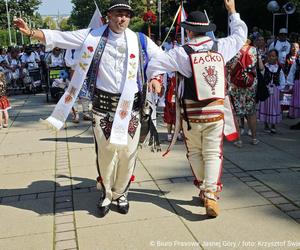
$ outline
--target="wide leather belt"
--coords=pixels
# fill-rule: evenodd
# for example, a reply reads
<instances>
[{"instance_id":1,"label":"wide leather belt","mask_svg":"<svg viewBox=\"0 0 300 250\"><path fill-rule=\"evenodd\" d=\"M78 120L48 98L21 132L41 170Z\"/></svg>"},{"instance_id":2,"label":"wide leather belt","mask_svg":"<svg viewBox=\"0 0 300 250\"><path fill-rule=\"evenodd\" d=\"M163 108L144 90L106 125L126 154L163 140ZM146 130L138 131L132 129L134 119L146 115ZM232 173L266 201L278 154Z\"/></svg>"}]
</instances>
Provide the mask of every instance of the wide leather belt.
<instances>
[{"instance_id":1,"label":"wide leather belt","mask_svg":"<svg viewBox=\"0 0 300 250\"><path fill-rule=\"evenodd\" d=\"M207 107L211 106L224 105L224 100L223 100L219 99L221 100L208 101L204 101L193 103L186 103L186 108L200 108Z\"/></svg>"},{"instance_id":2,"label":"wide leather belt","mask_svg":"<svg viewBox=\"0 0 300 250\"><path fill-rule=\"evenodd\" d=\"M190 123L209 123L218 121L223 119L224 117L223 113L222 115L216 116L218 117L206 118L201 118L203 119L197 118L190 118L188 119Z\"/></svg>"},{"instance_id":3,"label":"wide leather belt","mask_svg":"<svg viewBox=\"0 0 300 250\"><path fill-rule=\"evenodd\" d=\"M93 101L92 100L93 109L94 109L99 112L116 112L116 111L121 94L117 94L111 93L98 89L97 88L94 92ZM133 111L139 111L141 106L141 97L140 93L136 93L134 98Z\"/></svg>"}]
</instances>

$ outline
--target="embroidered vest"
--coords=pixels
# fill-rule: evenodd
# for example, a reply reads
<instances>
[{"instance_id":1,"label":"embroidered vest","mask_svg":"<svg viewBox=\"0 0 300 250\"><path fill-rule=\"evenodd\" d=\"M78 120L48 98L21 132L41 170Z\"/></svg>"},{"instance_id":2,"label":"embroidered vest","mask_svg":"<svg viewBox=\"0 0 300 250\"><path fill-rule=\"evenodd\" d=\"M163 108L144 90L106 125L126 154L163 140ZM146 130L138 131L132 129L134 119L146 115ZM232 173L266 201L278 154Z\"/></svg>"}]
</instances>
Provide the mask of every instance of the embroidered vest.
<instances>
[{"instance_id":1,"label":"embroidered vest","mask_svg":"<svg viewBox=\"0 0 300 250\"><path fill-rule=\"evenodd\" d=\"M278 70L274 73L270 71L268 67L265 67L264 80L267 84L267 85L271 83L273 79L273 84L277 86L281 85L280 84L280 74L281 68L278 64Z\"/></svg>"},{"instance_id":2,"label":"embroidered vest","mask_svg":"<svg viewBox=\"0 0 300 250\"><path fill-rule=\"evenodd\" d=\"M193 71L193 75L189 78L184 77L184 90L183 99L187 99L195 101L200 101L220 99L225 99L225 71L223 58L220 54L216 53L217 49L217 44L215 41L211 50L211 56L205 51L197 53L188 45L184 45L183 47L186 52L190 57L191 61L191 66ZM209 57L210 58L218 58L219 65L214 65L214 63L204 59ZM201 65L201 69L196 68Z\"/></svg>"}]
</instances>

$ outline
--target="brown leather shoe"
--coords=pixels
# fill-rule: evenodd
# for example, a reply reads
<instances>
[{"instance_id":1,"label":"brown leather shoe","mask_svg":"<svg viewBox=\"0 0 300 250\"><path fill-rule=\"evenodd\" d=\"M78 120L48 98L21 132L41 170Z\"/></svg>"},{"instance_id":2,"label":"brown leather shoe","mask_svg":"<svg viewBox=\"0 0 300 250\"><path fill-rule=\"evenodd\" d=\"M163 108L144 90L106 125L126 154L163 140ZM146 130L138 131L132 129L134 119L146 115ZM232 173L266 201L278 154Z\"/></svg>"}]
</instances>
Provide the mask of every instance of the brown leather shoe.
<instances>
[{"instance_id":1,"label":"brown leather shoe","mask_svg":"<svg viewBox=\"0 0 300 250\"><path fill-rule=\"evenodd\" d=\"M206 192L205 195L204 205L206 209L206 212L207 216L214 218L218 216L220 212L220 210L217 201L217 196L215 192Z\"/></svg>"},{"instance_id":2,"label":"brown leather shoe","mask_svg":"<svg viewBox=\"0 0 300 250\"><path fill-rule=\"evenodd\" d=\"M203 205L204 207L205 201L205 194L204 196L205 191L204 190L200 190L199 195L199 197L201 205Z\"/></svg>"}]
</instances>

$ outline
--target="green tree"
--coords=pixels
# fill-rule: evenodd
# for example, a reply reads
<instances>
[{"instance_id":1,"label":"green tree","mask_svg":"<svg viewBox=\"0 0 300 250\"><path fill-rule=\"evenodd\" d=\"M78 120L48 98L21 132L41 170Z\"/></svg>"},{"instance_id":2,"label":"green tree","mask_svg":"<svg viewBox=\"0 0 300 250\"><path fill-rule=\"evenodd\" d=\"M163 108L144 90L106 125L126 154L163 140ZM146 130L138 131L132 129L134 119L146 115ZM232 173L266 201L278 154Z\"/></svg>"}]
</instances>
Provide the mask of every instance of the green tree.
<instances>
[{"instance_id":1,"label":"green tree","mask_svg":"<svg viewBox=\"0 0 300 250\"><path fill-rule=\"evenodd\" d=\"M72 27L69 23L69 18L63 18L60 22L59 24L60 30L65 31L72 30Z\"/></svg>"},{"instance_id":2,"label":"green tree","mask_svg":"<svg viewBox=\"0 0 300 250\"><path fill-rule=\"evenodd\" d=\"M74 26L78 28L86 28L88 25L92 17L95 10L95 7L94 1L88 0L71 0L74 6L70 18L69 24ZM111 0L100 0L102 1L97 0L96 2L102 14L103 15L104 15L104 11L108 8L110 1Z\"/></svg>"},{"instance_id":3,"label":"green tree","mask_svg":"<svg viewBox=\"0 0 300 250\"><path fill-rule=\"evenodd\" d=\"M11 20L14 14L18 16L21 14L22 16L33 17L38 8L42 1L38 0L11 0L9 1L8 2L8 9L10 10ZM7 27L7 16L6 9L5 0L1 0L0 3L0 29L6 29Z\"/></svg>"},{"instance_id":4,"label":"green tree","mask_svg":"<svg viewBox=\"0 0 300 250\"><path fill-rule=\"evenodd\" d=\"M57 24L53 19L52 17L48 16L43 20L43 28L53 29L57 29Z\"/></svg>"}]
</instances>

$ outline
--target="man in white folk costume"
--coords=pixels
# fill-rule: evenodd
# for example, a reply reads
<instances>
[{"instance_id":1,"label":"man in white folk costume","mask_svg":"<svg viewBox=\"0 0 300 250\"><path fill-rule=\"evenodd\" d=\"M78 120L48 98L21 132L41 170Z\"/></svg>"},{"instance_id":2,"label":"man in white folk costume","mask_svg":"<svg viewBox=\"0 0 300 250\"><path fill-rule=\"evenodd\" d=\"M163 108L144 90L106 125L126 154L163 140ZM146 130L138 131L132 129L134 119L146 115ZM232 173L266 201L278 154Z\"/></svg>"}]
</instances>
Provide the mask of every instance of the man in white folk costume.
<instances>
[{"instance_id":1,"label":"man in white folk costume","mask_svg":"<svg viewBox=\"0 0 300 250\"><path fill-rule=\"evenodd\" d=\"M236 13L234 0L224 0L225 7L228 10L229 16L231 34L227 37L213 41L210 37L206 36L206 32L214 32L216 28L215 24L210 23L205 13L198 11L194 11L189 14L186 20L180 24L186 31L189 41L183 46L175 48L155 58L149 62L147 73L150 80L151 78L150 87L155 87L160 81L160 75L166 72L177 71L184 77L177 87L177 115L182 117L182 123L187 149L187 156L193 173L195 177L194 183L200 190L200 198L204 204L208 217L217 217L219 213L219 207L217 202L218 194L222 188L220 180L222 170L223 150L223 134L230 140L235 139L237 135L234 123L229 99L226 96L226 88L224 66L242 47L246 40L247 36L247 26L240 18L239 14Z\"/></svg>"},{"instance_id":2,"label":"man in white folk costume","mask_svg":"<svg viewBox=\"0 0 300 250\"><path fill-rule=\"evenodd\" d=\"M107 11L108 23L97 29L86 29L69 32L64 32L53 30L41 30L29 29L27 25L22 19L18 19L14 22L21 32L46 44L49 49L55 47L66 49L77 49L81 50L80 58L69 86L66 92L47 121L56 128L60 129L68 115L88 73L90 82L94 85L92 102L93 106L93 129L95 140L98 173L97 184L101 191L98 207L99 216L103 217L109 212L111 203L116 200L118 212L127 215L129 208L127 197L128 190L133 177L133 173L135 166L140 133L140 111L142 107L143 80L146 61L150 61L157 54L162 53L159 47L147 37L140 33L135 33L128 28L130 20L134 14L132 9L127 0L112 0ZM156 92L160 91L161 86L156 84Z\"/></svg>"}]
</instances>

